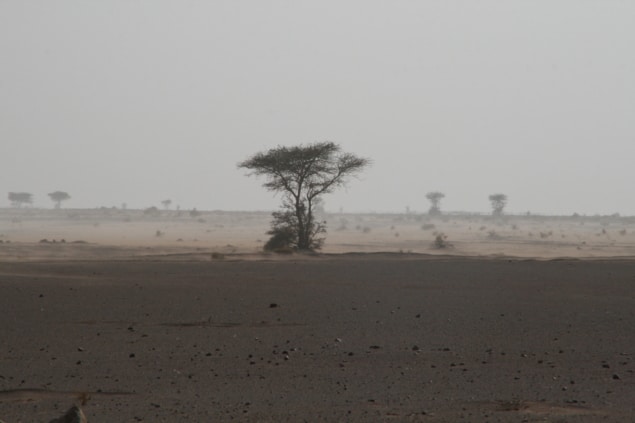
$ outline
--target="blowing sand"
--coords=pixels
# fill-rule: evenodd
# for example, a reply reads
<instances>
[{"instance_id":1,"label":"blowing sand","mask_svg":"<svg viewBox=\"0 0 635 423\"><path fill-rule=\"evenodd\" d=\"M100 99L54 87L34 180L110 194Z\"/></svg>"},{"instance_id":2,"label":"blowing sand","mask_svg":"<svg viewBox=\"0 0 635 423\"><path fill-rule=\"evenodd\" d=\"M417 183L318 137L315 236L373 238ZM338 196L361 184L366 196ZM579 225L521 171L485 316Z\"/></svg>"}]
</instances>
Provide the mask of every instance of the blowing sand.
<instances>
[{"instance_id":1,"label":"blowing sand","mask_svg":"<svg viewBox=\"0 0 635 423\"><path fill-rule=\"evenodd\" d=\"M635 268L632 223L627 219L578 218L560 219L517 218L495 223L481 216L432 221L405 216L335 216L324 254L279 256L260 254L268 219L265 214L207 214L194 218L128 216L96 210L83 216L52 216L34 211L19 218L4 212L0 253L0 340L0 418L6 422L48 422L74 404L81 405L90 422L254 421L593 422L626 422L635 419ZM434 231L445 233L453 248L436 249L432 245Z\"/></svg>"}]
</instances>

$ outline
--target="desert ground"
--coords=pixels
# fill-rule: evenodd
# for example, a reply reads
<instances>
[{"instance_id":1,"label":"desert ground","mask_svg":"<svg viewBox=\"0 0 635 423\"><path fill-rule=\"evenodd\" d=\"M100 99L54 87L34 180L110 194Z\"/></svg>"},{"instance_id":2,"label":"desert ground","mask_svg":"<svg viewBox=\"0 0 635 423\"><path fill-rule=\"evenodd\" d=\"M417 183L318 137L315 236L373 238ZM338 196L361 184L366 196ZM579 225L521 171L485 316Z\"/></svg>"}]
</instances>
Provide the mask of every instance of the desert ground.
<instances>
[{"instance_id":1,"label":"desert ground","mask_svg":"<svg viewBox=\"0 0 635 423\"><path fill-rule=\"evenodd\" d=\"M324 215L330 229L321 254L263 254L269 213L161 211L155 214L104 208L91 210L0 209L0 340L0 419L7 423L50 421L74 404L80 405L90 422L256 421L585 422L631 422L635 417L635 219L616 216L507 216L502 219L467 214L436 217L400 214ZM434 242L440 234L443 248Z\"/></svg>"}]
</instances>

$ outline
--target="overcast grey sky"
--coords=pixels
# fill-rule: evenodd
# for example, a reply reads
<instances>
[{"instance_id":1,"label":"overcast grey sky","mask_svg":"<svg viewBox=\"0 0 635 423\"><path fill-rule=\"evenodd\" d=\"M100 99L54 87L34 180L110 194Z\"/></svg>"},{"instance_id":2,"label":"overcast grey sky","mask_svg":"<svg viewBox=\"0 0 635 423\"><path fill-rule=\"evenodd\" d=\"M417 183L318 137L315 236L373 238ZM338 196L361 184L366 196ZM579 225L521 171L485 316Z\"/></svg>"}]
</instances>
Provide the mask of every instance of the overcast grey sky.
<instances>
[{"instance_id":1,"label":"overcast grey sky","mask_svg":"<svg viewBox=\"0 0 635 423\"><path fill-rule=\"evenodd\" d=\"M325 197L327 211L380 211L427 210L426 192L439 189L448 195L441 205L445 210L488 211L488 195L499 191L509 196L509 212L635 214L635 2L630 0L300 1L177 1L157 0L87 1L48 1L0 0L0 206L9 206L8 191L33 192L36 206L52 207L47 193L59 189L73 195L66 207L128 206L138 208L156 205L168 197L185 209L267 210L276 208L279 200L260 187L261 180L246 177L235 165L252 153L277 146L328 140L374 161L373 167L339 193Z\"/></svg>"}]
</instances>

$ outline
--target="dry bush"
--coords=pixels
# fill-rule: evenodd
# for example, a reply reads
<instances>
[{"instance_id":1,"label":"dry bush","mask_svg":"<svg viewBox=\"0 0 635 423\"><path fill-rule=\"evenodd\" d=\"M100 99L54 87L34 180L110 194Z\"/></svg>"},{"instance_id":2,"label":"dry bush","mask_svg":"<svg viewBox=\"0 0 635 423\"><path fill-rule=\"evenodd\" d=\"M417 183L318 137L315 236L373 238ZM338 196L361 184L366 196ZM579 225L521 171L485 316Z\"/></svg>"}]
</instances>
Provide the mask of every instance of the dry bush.
<instances>
[{"instance_id":1,"label":"dry bush","mask_svg":"<svg viewBox=\"0 0 635 423\"><path fill-rule=\"evenodd\" d=\"M433 245L434 248L441 249L451 248L452 244L447 241L448 237L444 234L442 233L438 233L435 238Z\"/></svg>"},{"instance_id":2,"label":"dry bush","mask_svg":"<svg viewBox=\"0 0 635 423\"><path fill-rule=\"evenodd\" d=\"M492 230L488 232L488 237L489 239L498 240L502 239L502 238L496 231Z\"/></svg>"}]
</instances>

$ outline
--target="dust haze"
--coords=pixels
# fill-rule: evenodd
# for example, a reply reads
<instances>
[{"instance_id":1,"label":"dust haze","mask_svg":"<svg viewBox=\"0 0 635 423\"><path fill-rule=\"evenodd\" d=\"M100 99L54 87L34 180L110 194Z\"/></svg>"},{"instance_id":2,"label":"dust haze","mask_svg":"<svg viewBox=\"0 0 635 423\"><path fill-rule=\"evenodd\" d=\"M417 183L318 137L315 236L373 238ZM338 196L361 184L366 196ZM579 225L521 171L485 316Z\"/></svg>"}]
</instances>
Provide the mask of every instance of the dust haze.
<instances>
[{"instance_id":1,"label":"dust haze","mask_svg":"<svg viewBox=\"0 0 635 423\"><path fill-rule=\"evenodd\" d=\"M127 259L149 257L165 259L210 260L229 258L254 259L274 259L275 254L263 252L271 220L270 212L183 211L150 209L142 210L101 209L45 210L32 208L0 210L0 260ZM635 218L616 216L569 216L507 215L495 217L490 215L446 213L434 216L416 213L322 213L319 218L327 222L326 242L320 252L327 254L358 253L390 253L405 257L412 254L445 257L513 257L539 259L549 259L566 257L587 258L635 257Z\"/></svg>"},{"instance_id":2,"label":"dust haze","mask_svg":"<svg viewBox=\"0 0 635 423\"><path fill-rule=\"evenodd\" d=\"M488 195L500 192L509 196L508 214L585 215L634 215L632 158L635 147L635 57L632 53L634 3L621 1L485 2L400 2L361 1L305 3L271 2L193 2L186 4L164 1L89 3L75 1L43 2L3 1L0 5L0 136L4 161L0 169L0 206L10 207L7 192L32 192L34 209L54 207L47 194L57 191L70 193L66 208L126 207L140 211L169 199L183 210L271 211L277 208L280 201L236 169L236 164L253 153L276 146L332 140L351 152L373 159L374 165L346 189L324 198L326 211L364 213L426 212L426 192L445 192L444 206L446 211L488 213Z\"/></svg>"},{"instance_id":3,"label":"dust haze","mask_svg":"<svg viewBox=\"0 0 635 423\"><path fill-rule=\"evenodd\" d=\"M634 421L635 346L633 279L635 272L635 53L635 1L622 0L479 0L167 1L1 0L0 7L0 304L2 315L0 354L0 419L5 422L54 421L68 410L80 421L464 421L478 422L558 421ZM298 154L294 146L329 143L325 151L350 153L348 160ZM262 187L274 167L297 178L270 181L278 195ZM337 179L356 156L362 159L343 188ZM271 149L279 153L247 166L248 158ZM321 251L314 252L315 239L327 231ZM277 236L283 244L264 249Z\"/></svg>"}]
</instances>

